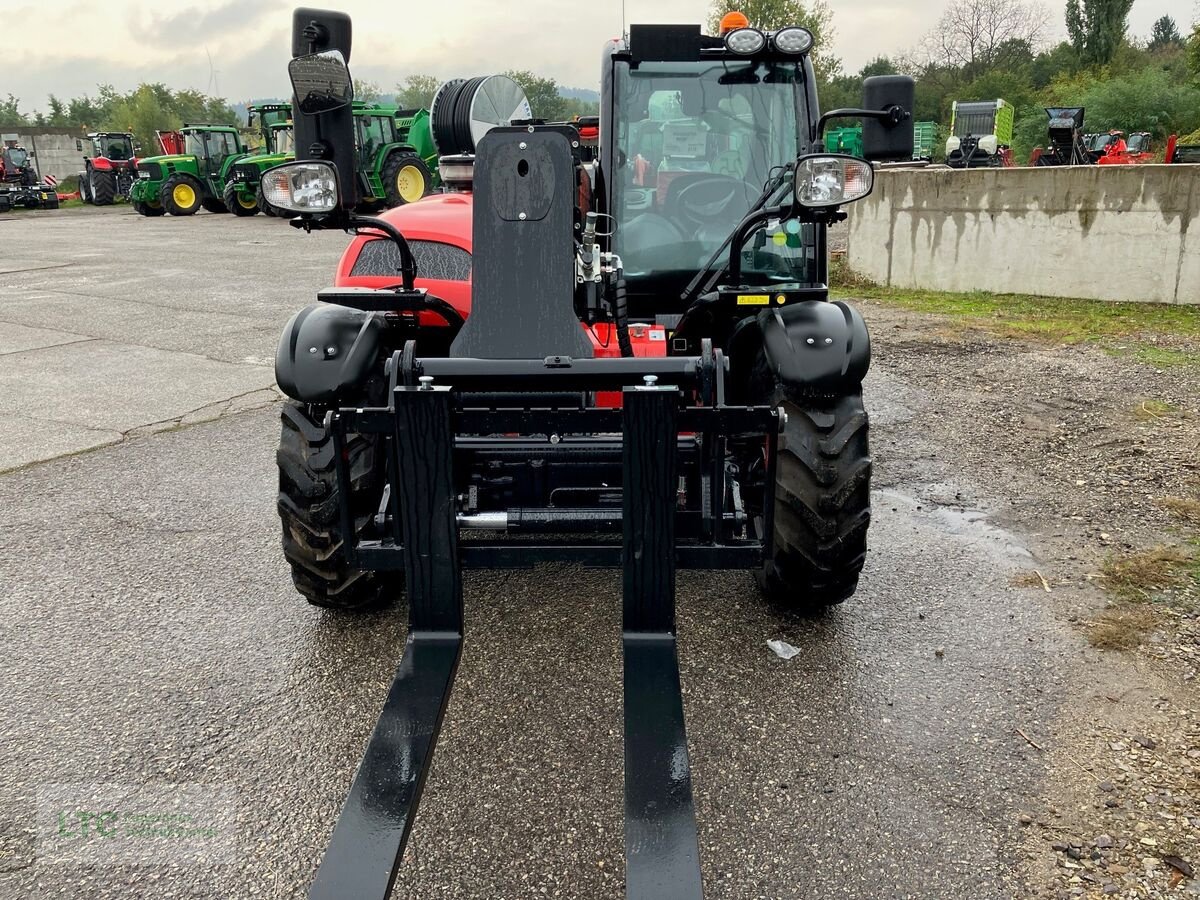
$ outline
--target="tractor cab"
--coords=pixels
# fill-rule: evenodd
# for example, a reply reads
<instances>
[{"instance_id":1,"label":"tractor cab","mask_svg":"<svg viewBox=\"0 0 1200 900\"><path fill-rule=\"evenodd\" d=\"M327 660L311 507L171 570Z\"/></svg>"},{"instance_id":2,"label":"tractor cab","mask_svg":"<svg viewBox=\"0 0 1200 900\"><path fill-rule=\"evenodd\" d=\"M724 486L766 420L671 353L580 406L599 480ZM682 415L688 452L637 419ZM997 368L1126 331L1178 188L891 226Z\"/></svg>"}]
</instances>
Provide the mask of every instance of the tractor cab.
<instances>
[{"instance_id":1,"label":"tractor cab","mask_svg":"<svg viewBox=\"0 0 1200 900\"><path fill-rule=\"evenodd\" d=\"M612 53L612 97L604 112L608 191L607 212L615 221L611 248L621 258L627 282L634 296L651 292L678 295L748 213L767 185L810 146L810 82L795 57L707 58L635 61L627 46ZM815 237L812 225L788 233L780 223L760 243L744 271L749 281L765 285L780 281L811 284L820 280L815 265Z\"/></svg>"},{"instance_id":2,"label":"tractor cab","mask_svg":"<svg viewBox=\"0 0 1200 900\"><path fill-rule=\"evenodd\" d=\"M198 126L186 125L182 130L184 146L184 155L195 157L200 174L206 176L212 176L220 174L225 163L230 157L241 155L246 152L236 128L227 127Z\"/></svg>"},{"instance_id":3,"label":"tractor cab","mask_svg":"<svg viewBox=\"0 0 1200 900\"><path fill-rule=\"evenodd\" d=\"M288 122L272 125L269 130L269 138L267 146L270 154L278 155L295 155L294 134L292 124L289 120Z\"/></svg>"},{"instance_id":4,"label":"tractor cab","mask_svg":"<svg viewBox=\"0 0 1200 900\"><path fill-rule=\"evenodd\" d=\"M23 184L32 184L34 180L29 152L23 147L16 145L6 145L0 153L0 180L6 183Z\"/></svg>"},{"instance_id":5,"label":"tractor cab","mask_svg":"<svg viewBox=\"0 0 1200 900\"><path fill-rule=\"evenodd\" d=\"M115 162L121 162L132 161L136 159L136 152L132 133L92 133L87 136L91 144L92 153L91 158L102 158Z\"/></svg>"}]
</instances>

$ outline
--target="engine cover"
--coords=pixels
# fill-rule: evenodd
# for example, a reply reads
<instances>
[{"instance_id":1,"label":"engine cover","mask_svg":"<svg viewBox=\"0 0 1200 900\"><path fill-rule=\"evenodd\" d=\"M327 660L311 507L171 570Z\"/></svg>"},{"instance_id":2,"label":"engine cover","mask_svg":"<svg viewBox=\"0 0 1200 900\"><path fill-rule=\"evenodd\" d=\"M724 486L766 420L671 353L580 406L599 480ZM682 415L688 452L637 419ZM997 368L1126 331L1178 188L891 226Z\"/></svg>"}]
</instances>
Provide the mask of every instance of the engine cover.
<instances>
[{"instance_id":1,"label":"engine cover","mask_svg":"<svg viewBox=\"0 0 1200 900\"><path fill-rule=\"evenodd\" d=\"M382 317L378 314L330 304L315 304L300 310L285 326L276 355L275 376L280 389L294 399L308 403L326 403L353 395L358 391L378 359L381 343Z\"/></svg>"}]
</instances>

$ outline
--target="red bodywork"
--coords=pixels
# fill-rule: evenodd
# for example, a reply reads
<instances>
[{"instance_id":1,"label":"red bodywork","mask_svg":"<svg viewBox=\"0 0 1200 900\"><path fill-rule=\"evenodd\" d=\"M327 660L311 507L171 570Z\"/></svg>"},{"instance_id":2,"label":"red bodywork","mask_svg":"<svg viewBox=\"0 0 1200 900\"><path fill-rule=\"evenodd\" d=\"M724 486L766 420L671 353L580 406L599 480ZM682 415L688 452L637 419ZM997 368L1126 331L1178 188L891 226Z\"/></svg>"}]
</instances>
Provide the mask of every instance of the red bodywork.
<instances>
[{"instance_id":1,"label":"red bodywork","mask_svg":"<svg viewBox=\"0 0 1200 900\"><path fill-rule=\"evenodd\" d=\"M1144 133L1135 134L1130 136L1130 143L1136 137L1138 146L1132 149L1126 141L1124 132L1110 132L1112 139L1107 145L1104 152L1097 161L1099 165L1125 165L1149 163L1154 161L1154 154L1149 149L1149 135Z\"/></svg>"},{"instance_id":2,"label":"red bodywork","mask_svg":"<svg viewBox=\"0 0 1200 900\"><path fill-rule=\"evenodd\" d=\"M471 253L472 195L468 193L434 194L421 200L385 211L378 216L398 228L410 242L429 242L450 244ZM399 284L399 274L383 276L350 274L367 241L387 239L360 235L349 244L339 263L334 284L339 287L386 288ZM465 318L469 315L471 304L471 282L423 278L418 267L417 285L450 304ZM667 342L665 328L634 323L630 328L630 337L635 356L666 356ZM591 329L584 327L597 357L618 357L620 353L613 327L607 323L598 323ZM424 312L420 320L421 326L444 327L445 323L436 313Z\"/></svg>"}]
</instances>

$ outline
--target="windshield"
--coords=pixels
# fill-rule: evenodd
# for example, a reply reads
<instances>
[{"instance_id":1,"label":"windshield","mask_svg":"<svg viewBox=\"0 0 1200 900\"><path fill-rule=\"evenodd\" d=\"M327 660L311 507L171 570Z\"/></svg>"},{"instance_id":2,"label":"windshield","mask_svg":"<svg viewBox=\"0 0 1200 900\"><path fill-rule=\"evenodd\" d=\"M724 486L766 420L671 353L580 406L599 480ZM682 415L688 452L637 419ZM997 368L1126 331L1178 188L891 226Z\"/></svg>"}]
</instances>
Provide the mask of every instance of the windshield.
<instances>
[{"instance_id":1,"label":"windshield","mask_svg":"<svg viewBox=\"0 0 1200 900\"><path fill-rule=\"evenodd\" d=\"M131 140L123 135L109 135L102 138L103 155L112 160L124 160L134 158L133 149Z\"/></svg>"},{"instance_id":2,"label":"windshield","mask_svg":"<svg viewBox=\"0 0 1200 900\"><path fill-rule=\"evenodd\" d=\"M685 282L713 255L757 200L766 182L808 146L803 69L795 63L723 61L643 62L635 69L626 64L616 65L614 110L615 130L611 208L617 224L613 245L631 282L651 278ZM749 275L757 271L760 280L804 281L814 242L792 233L781 242L768 230L765 253L757 253Z\"/></svg>"},{"instance_id":3,"label":"windshield","mask_svg":"<svg viewBox=\"0 0 1200 900\"><path fill-rule=\"evenodd\" d=\"M24 166L28 159L28 152L20 148L5 148L4 155L10 164L16 168L20 168Z\"/></svg>"},{"instance_id":4,"label":"windshield","mask_svg":"<svg viewBox=\"0 0 1200 900\"><path fill-rule=\"evenodd\" d=\"M294 151L293 131L291 126L274 128L273 133L274 153L290 153Z\"/></svg>"}]
</instances>

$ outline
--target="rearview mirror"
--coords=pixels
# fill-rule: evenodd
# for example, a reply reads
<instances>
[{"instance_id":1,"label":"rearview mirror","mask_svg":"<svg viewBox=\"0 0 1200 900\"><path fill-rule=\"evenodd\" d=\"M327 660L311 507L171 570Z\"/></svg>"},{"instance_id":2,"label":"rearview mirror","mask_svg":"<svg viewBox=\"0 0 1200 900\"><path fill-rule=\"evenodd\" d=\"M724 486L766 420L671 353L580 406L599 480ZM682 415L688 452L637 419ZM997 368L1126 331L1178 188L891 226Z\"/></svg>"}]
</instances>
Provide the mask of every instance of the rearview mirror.
<instances>
[{"instance_id":1,"label":"rearview mirror","mask_svg":"<svg viewBox=\"0 0 1200 900\"><path fill-rule=\"evenodd\" d=\"M869 77L863 81L863 108L867 110L885 110L893 107L903 111L903 116L898 119L886 120L863 119L863 155L866 160L890 161L911 159L914 147L914 133L912 113L915 102L915 83L911 77L895 75Z\"/></svg>"},{"instance_id":2,"label":"rearview mirror","mask_svg":"<svg viewBox=\"0 0 1200 900\"><path fill-rule=\"evenodd\" d=\"M82 140L77 138L75 142L77 152L83 152Z\"/></svg>"},{"instance_id":3,"label":"rearview mirror","mask_svg":"<svg viewBox=\"0 0 1200 900\"><path fill-rule=\"evenodd\" d=\"M328 50L323 52L296 57L289 62L289 74L300 111L305 114L313 115L340 109L349 105L353 99L353 82L344 56L339 50Z\"/></svg>"}]
</instances>

